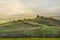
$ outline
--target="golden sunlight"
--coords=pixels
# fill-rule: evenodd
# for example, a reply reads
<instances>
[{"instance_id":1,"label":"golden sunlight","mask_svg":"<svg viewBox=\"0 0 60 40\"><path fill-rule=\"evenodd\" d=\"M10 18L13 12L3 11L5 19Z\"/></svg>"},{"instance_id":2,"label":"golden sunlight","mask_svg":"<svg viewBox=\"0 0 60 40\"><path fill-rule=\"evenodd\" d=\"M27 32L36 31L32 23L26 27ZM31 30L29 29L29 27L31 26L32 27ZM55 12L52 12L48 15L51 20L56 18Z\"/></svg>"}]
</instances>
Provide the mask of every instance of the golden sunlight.
<instances>
[{"instance_id":1,"label":"golden sunlight","mask_svg":"<svg viewBox=\"0 0 60 40\"><path fill-rule=\"evenodd\" d=\"M0 1L1 3L0 4L2 5L0 9L1 13L0 11L0 15L12 15L24 13L30 13L32 11L30 10L29 9L29 8L21 2L19 2L16 0L2 0Z\"/></svg>"}]
</instances>

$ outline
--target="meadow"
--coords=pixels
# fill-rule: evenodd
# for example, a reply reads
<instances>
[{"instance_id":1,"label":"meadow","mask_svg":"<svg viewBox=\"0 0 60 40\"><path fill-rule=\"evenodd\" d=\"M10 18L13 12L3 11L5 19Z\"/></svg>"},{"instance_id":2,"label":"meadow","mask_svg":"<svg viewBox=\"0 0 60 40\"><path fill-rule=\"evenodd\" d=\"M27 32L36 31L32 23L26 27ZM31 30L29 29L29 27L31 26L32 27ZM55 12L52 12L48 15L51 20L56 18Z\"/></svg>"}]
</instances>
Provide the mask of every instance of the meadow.
<instances>
[{"instance_id":1,"label":"meadow","mask_svg":"<svg viewBox=\"0 0 60 40\"><path fill-rule=\"evenodd\" d=\"M59 20L52 18L47 18L42 16L38 16L37 14L37 17L33 19L29 19L17 20L10 21L6 22L2 21L0 23L0 38L60 38L60 20Z\"/></svg>"}]
</instances>

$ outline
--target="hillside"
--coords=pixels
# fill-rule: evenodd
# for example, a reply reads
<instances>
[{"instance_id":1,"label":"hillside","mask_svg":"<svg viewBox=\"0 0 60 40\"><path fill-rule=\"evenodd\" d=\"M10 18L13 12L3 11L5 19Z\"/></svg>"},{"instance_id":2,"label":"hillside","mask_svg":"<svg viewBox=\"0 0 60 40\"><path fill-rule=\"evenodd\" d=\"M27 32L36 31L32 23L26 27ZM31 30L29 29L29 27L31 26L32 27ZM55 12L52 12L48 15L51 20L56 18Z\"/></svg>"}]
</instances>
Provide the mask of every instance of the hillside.
<instances>
[{"instance_id":1,"label":"hillside","mask_svg":"<svg viewBox=\"0 0 60 40\"><path fill-rule=\"evenodd\" d=\"M50 37L48 38L52 37L52 38L56 37L60 37L60 20L50 19L52 18L37 17L39 18L29 19L19 20L15 21L15 20L8 22L0 24L0 37L16 37L20 38L23 37L21 38L30 37L28 38L32 37L30 38L34 37L38 38L45 37ZM51 23L53 24L50 24Z\"/></svg>"}]
</instances>

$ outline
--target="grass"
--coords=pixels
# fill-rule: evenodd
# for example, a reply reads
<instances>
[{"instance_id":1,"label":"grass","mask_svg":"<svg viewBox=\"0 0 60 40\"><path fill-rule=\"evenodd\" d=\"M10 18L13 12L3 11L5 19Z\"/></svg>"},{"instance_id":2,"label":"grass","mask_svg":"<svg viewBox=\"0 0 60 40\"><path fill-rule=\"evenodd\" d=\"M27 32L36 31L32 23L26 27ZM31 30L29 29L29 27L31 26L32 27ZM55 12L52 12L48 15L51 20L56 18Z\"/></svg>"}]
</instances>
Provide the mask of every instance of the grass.
<instances>
[{"instance_id":1,"label":"grass","mask_svg":"<svg viewBox=\"0 0 60 40\"><path fill-rule=\"evenodd\" d=\"M45 24L40 24L36 22L30 21L25 21L23 22L8 22L1 24L0 25L0 34L8 33L12 33L21 32L22 34L35 36L41 33L42 34L47 34L52 33L53 34L57 34L58 31L60 31L60 27L51 26L43 25ZM18 40L20 40L19 38ZM29 39L29 38L28 37L28 39ZM39 40L39 39L38 38L38 40ZM42 38L42 40L43 40L43 39Z\"/></svg>"},{"instance_id":2,"label":"grass","mask_svg":"<svg viewBox=\"0 0 60 40\"><path fill-rule=\"evenodd\" d=\"M0 25L1 24L8 22L9 21L0 21Z\"/></svg>"},{"instance_id":3,"label":"grass","mask_svg":"<svg viewBox=\"0 0 60 40\"><path fill-rule=\"evenodd\" d=\"M60 40L60 38L0 38L0 40Z\"/></svg>"}]
</instances>

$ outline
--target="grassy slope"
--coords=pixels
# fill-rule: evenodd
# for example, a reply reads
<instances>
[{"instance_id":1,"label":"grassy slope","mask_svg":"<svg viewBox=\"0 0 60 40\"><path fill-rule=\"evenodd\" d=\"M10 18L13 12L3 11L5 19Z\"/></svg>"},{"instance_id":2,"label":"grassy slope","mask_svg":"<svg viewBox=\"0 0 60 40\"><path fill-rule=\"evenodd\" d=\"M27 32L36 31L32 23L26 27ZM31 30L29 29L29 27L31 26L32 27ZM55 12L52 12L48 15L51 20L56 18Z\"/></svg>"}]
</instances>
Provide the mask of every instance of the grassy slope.
<instances>
[{"instance_id":1,"label":"grassy slope","mask_svg":"<svg viewBox=\"0 0 60 40\"><path fill-rule=\"evenodd\" d=\"M9 22L2 24L0 24L0 34L3 33L7 33L12 32L13 33L18 32L28 35L33 35L33 36L37 34L37 35L41 33L47 34L45 33L49 34L50 33L54 34L57 34L58 31L60 31L60 28L59 27L49 26L41 24L34 22L30 21L26 21L24 22Z\"/></svg>"},{"instance_id":2,"label":"grassy slope","mask_svg":"<svg viewBox=\"0 0 60 40\"><path fill-rule=\"evenodd\" d=\"M0 20L0 24L2 24L7 22L9 21L4 21Z\"/></svg>"}]
</instances>

